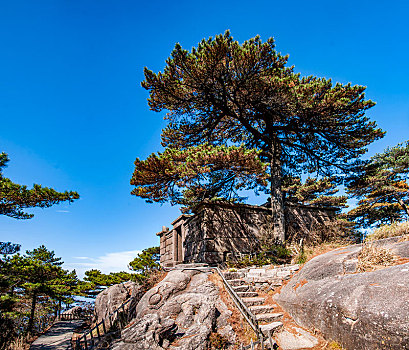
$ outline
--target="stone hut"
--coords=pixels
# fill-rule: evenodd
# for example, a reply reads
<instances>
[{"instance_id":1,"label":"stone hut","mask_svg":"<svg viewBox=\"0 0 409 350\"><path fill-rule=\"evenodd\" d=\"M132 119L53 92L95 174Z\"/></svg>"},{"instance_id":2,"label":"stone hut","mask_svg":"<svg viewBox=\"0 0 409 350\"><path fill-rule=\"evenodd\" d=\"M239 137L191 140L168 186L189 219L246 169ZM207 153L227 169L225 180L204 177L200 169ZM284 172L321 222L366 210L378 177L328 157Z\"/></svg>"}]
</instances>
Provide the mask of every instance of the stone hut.
<instances>
[{"instance_id":1,"label":"stone hut","mask_svg":"<svg viewBox=\"0 0 409 350\"><path fill-rule=\"evenodd\" d=\"M260 250L260 242L269 232L269 221L271 224L271 209L265 206L260 206L222 202L203 202L196 209L193 215L183 214L171 223L172 229L164 227L157 234L160 238L160 261L163 267L171 267L181 263L204 263L215 264L225 262L231 255L252 253ZM307 236L313 224L321 224L331 220L337 212L338 208L323 208L303 205L287 204L285 213L287 227L293 230L304 232Z\"/></svg>"}]
</instances>

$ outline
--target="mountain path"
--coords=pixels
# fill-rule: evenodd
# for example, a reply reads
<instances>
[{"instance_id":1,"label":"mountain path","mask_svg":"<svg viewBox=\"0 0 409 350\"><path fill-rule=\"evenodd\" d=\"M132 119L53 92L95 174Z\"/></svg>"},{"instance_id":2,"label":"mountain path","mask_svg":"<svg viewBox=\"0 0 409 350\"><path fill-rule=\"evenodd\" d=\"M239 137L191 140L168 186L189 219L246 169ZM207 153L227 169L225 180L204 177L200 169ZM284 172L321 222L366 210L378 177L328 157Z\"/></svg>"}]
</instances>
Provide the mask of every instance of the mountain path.
<instances>
[{"instance_id":1,"label":"mountain path","mask_svg":"<svg viewBox=\"0 0 409 350\"><path fill-rule=\"evenodd\" d=\"M84 321L80 320L75 320L71 321L61 321L55 322L51 328L43 335L36 339L30 346L30 350L64 350L71 349L71 340L74 330L78 327L82 325Z\"/></svg>"}]
</instances>

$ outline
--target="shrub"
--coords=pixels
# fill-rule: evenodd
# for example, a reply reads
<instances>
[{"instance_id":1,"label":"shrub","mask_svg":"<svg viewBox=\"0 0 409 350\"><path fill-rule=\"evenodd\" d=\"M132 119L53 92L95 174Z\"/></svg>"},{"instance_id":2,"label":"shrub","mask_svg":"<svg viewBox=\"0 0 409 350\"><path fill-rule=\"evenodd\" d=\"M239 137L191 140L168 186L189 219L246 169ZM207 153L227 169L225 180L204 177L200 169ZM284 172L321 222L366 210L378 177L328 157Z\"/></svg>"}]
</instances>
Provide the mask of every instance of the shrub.
<instances>
[{"instance_id":1,"label":"shrub","mask_svg":"<svg viewBox=\"0 0 409 350\"><path fill-rule=\"evenodd\" d=\"M395 259L394 255L388 250L382 247L378 247L370 243L365 243L362 245L362 249L358 257L358 272L373 271L381 267L385 267L394 265Z\"/></svg>"},{"instance_id":2,"label":"shrub","mask_svg":"<svg viewBox=\"0 0 409 350\"><path fill-rule=\"evenodd\" d=\"M409 222L405 222L397 223L393 223L388 225L384 225L374 230L374 232L368 235L366 239L369 240L377 240L385 238L400 236L404 236L409 235Z\"/></svg>"},{"instance_id":3,"label":"shrub","mask_svg":"<svg viewBox=\"0 0 409 350\"><path fill-rule=\"evenodd\" d=\"M229 342L226 337L225 337L218 333L212 332L209 337L208 346L208 350L223 350L228 348Z\"/></svg>"},{"instance_id":4,"label":"shrub","mask_svg":"<svg viewBox=\"0 0 409 350\"><path fill-rule=\"evenodd\" d=\"M240 256L227 259L227 266L230 268L241 268L249 266L260 266L272 264L280 264L287 263L291 261L292 254L290 250L284 245L280 244L273 244L268 247L264 246L260 252L238 255Z\"/></svg>"}]
</instances>

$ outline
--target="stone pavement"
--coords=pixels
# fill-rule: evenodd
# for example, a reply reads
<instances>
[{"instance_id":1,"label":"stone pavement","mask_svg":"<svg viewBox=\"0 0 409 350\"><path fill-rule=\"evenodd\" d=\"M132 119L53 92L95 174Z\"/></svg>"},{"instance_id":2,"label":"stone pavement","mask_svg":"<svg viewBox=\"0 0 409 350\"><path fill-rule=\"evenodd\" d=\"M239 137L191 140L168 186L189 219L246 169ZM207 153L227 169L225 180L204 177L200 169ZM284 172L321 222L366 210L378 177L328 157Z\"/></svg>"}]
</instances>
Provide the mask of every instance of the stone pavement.
<instances>
[{"instance_id":1,"label":"stone pavement","mask_svg":"<svg viewBox=\"0 0 409 350\"><path fill-rule=\"evenodd\" d=\"M74 330L78 327L82 325L84 321L80 320L75 320L71 321L60 321L55 323L45 334L41 336L32 343L29 350L62 350L71 349L71 340Z\"/></svg>"}]
</instances>

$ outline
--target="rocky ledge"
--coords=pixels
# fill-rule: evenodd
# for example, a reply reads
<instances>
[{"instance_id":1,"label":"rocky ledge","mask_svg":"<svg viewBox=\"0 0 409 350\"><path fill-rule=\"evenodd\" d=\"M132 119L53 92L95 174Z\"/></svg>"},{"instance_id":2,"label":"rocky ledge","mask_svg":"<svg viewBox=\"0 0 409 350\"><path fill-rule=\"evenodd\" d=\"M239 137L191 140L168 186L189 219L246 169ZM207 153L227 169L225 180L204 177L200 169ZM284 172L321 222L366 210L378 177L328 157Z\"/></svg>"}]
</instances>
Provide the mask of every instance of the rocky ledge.
<instances>
[{"instance_id":1,"label":"rocky ledge","mask_svg":"<svg viewBox=\"0 0 409 350\"><path fill-rule=\"evenodd\" d=\"M275 300L303 327L319 329L326 339L335 340L348 350L399 349L409 349L409 263L390 267L371 272L357 273L357 257L362 248L361 244L338 249L316 257L309 261L281 290L280 294L276 295ZM374 244L390 249L393 253L402 257L409 258L409 242L399 242L399 238L392 238L378 241Z\"/></svg>"},{"instance_id":2,"label":"rocky ledge","mask_svg":"<svg viewBox=\"0 0 409 350\"><path fill-rule=\"evenodd\" d=\"M120 340L113 344L110 349L119 350L144 350L148 349L153 350L171 349L176 350L205 350L207 346L207 341L211 332L216 331L227 339L233 344L235 340L235 334L228 322L231 313L220 298L218 287L208 280L208 273L195 270L171 270L162 281L143 295L136 307L135 317L126 328L122 331Z\"/></svg>"}]
</instances>

